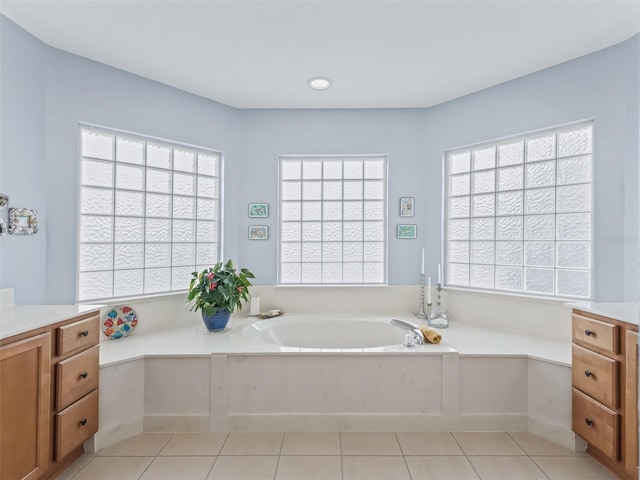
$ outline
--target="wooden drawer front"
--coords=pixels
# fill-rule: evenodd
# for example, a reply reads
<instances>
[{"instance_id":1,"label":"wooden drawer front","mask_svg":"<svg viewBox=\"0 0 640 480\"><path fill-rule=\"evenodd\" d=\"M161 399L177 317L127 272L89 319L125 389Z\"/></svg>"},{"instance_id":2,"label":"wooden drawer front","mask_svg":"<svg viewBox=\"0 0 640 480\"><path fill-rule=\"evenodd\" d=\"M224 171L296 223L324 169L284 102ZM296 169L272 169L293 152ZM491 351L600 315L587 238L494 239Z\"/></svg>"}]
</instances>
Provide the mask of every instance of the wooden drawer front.
<instances>
[{"instance_id":1,"label":"wooden drawer front","mask_svg":"<svg viewBox=\"0 0 640 480\"><path fill-rule=\"evenodd\" d=\"M613 411L598 403L586 395L574 388L573 389L573 401L572 424L573 430L590 444L602 452L608 457L617 462L619 452L618 439L619 419L619 415Z\"/></svg>"},{"instance_id":2,"label":"wooden drawer front","mask_svg":"<svg viewBox=\"0 0 640 480\"><path fill-rule=\"evenodd\" d=\"M581 347L574 344L572 347L573 356L572 365L572 382L573 386L614 410L618 407L618 362L609 358Z\"/></svg>"},{"instance_id":3,"label":"wooden drawer front","mask_svg":"<svg viewBox=\"0 0 640 480\"><path fill-rule=\"evenodd\" d=\"M60 460L98 431L98 390L95 390L55 416L55 425L56 429L55 442L55 457L56 461Z\"/></svg>"},{"instance_id":4,"label":"wooden drawer front","mask_svg":"<svg viewBox=\"0 0 640 480\"><path fill-rule=\"evenodd\" d=\"M57 337L57 352L58 356L62 356L68 353L97 344L99 341L99 333L100 329L99 322L99 317L93 317L83 320L58 328Z\"/></svg>"},{"instance_id":5,"label":"wooden drawer front","mask_svg":"<svg viewBox=\"0 0 640 480\"><path fill-rule=\"evenodd\" d=\"M615 354L619 352L618 330L618 326L581 316L582 315L572 314L572 329L573 341L588 347L593 347L602 351Z\"/></svg>"},{"instance_id":6,"label":"wooden drawer front","mask_svg":"<svg viewBox=\"0 0 640 480\"><path fill-rule=\"evenodd\" d=\"M88 393L98 387L99 369L99 346L97 345L91 348L57 364L56 389L56 406L57 410L62 410Z\"/></svg>"}]
</instances>

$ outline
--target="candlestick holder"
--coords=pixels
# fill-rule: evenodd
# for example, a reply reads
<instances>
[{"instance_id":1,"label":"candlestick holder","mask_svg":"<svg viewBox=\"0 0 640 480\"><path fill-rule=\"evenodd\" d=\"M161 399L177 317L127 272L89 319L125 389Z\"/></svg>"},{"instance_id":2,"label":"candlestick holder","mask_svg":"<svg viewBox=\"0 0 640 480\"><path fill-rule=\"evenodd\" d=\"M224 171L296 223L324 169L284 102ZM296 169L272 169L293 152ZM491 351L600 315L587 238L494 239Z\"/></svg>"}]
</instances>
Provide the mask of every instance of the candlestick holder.
<instances>
[{"instance_id":1,"label":"candlestick holder","mask_svg":"<svg viewBox=\"0 0 640 480\"><path fill-rule=\"evenodd\" d=\"M428 326L435 328L449 328L449 320L445 310L442 306L441 299L441 292L443 289L442 285L439 282L436 287L437 292L437 296L436 307L432 309L428 317Z\"/></svg>"},{"instance_id":2,"label":"candlestick holder","mask_svg":"<svg viewBox=\"0 0 640 480\"><path fill-rule=\"evenodd\" d=\"M417 314L415 314L416 317L422 319L427 319L427 314L425 311L425 274L420 274L420 291L419 310Z\"/></svg>"}]
</instances>

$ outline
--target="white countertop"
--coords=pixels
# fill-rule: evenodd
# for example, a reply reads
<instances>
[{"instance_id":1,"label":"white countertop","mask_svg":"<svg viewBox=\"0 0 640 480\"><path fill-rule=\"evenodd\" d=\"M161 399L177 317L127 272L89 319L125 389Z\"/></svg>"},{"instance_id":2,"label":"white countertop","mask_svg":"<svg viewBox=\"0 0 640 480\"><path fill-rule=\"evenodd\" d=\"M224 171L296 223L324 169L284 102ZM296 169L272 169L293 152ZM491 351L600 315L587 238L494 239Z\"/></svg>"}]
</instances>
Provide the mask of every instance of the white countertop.
<instances>
[{"instance_id":1,"label":"white countertop","mask_svg":"<svg viewBox=\"0 0 640 480\"><path fill-rule=\"evenodd\" d=\"M6 305L0 307L0 339L6 338L32 330L66 320L78 315L101 310L99 305Z\"/></svg>"},{"instance_id":2,"label":"white countertop","mask_svg":"<svg viewBox=\"0 0 640 480\"><path fill-rule=\"evenodd\" d=\"M230 321L231 330L221 333L209 333L201 323L193 323L185 327L139 335L135 332L128 337L101 342L100 357L101 367L151 356L192 356L266 354L369 354L395 354L399 353L474 356L525 356L567 366L571 364L571 350L570 341L564 342L468 325L460 322L452 322L450 328L439 330L443 338L441 343L436 345L430 344L409 348L402 346L403 331L398 329L398 344L381 347L354 349L329 349L286 347L263 342L242 332L244 327L257 320L235 314ZM99 311L101 305L10 305L0 307L0 340L5 338L65 320L81 314ZM569 306L638 324L638 304L616 304L574 303ZM392 316L412 323L427 325L410 314Z\"/></svg>"},{"instance_id":3,"label":"white countertop","mask_svg":"<svg viewBox=\"0 0 640 480\"><path fill-rule=\"evenodd\" d=\"M639 325L640 321L640 303L612 303L590 302L573 302L565 304L570 307L621 321L635 325Z\"/></svg>"},{"instance_id":4,"label":"white countertop","mask_svg":"<svg viewBox=\"0 0 640 480\"><path fill-rule=\"evenodd\" d=\"M382 347L355 349L322 349L287 347L266 343L242 333L243 328L256 320L252 318L233 316L230 322L231 330L223 333L208 333L202 325L194 324L186 327L149 334L138 335L134 333L128 337L101 342L100 363L103 367L146 357L169 356L208 356L212 355L309 354L333 355L340 354L374 355L399 353L474 356L502 356L529 357L567 366L571 364L571 341L563 342L475 327L458 322L452 322L450 328L438 330L442 335L442 343L435 345L428 344L406 349L401 343L404 332L398 329L398 344ZM393 316L417 324L426 324L409 314Z\"/></svg>"}]
</instances>

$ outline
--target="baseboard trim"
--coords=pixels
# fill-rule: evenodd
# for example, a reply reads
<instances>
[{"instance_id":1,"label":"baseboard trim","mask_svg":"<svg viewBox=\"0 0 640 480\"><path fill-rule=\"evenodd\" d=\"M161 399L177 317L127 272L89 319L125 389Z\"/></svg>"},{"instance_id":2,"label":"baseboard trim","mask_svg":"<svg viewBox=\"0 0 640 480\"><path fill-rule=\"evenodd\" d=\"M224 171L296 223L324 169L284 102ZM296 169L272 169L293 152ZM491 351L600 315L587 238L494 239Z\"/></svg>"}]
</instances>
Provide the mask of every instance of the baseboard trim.
<instances>
[{"instance_id":1,"label":"baseboard trim","mask_svg":"<svg viewBox=\"0 0 640 480\"><path fill-rule=\"evenodd\" d=\"M525 414L460 414L457 418L453 419L446 430L453 432L472 431L497 432L518 431L527 431L528 425L528 416Z\"/></svg>"},{"instance_id":2,"label":"baseboard trim","mask_svg":"<svg viewBox=\"0 0 640 480\"><path fill-rule=\"evenodd\" d=\"M529 416L528 425L528 429L529 433L539 436L553 443L566 447L573 451L584 451L586 448L586 442L572 431L571 427L546 420L540 417Z\"/></svg>"},{"instance_id":3,"label":"baseboard trim","mask_svg":"<svg viewBox=\"0 0 640 480\"><path fill-rule=\"evenodd\" d=\"M85 442L85 451L90 452L95 452L137 435L143 433L143 422L142 418L135 418L109 428L100 430L90 439Z\"/></svg>"},{"instance_id":4,"label":"baseboard trim","mask_svg":"<svg viewBox=\"0 0 640 480\"><path fill-rule=\"evenodd\" d=\"M210 432L210 415L145 415L143 421L143 426L144 432Z\"/></svg>"}]
</instances>

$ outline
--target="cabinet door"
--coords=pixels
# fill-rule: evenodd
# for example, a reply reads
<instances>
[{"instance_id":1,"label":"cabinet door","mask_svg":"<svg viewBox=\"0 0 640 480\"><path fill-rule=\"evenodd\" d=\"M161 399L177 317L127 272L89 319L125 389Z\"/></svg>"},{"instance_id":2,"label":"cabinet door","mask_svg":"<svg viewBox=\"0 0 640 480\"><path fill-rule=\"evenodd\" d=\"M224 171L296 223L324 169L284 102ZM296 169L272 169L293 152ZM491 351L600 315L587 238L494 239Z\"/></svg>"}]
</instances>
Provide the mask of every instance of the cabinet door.
<instances>
[{"instance_id":1,"label":"cabinet door","mask_svg":"<svg viewBox=\"0 0 640 480\"><path fill-rule=\"evenodd\" d=\"M50 415L51 393L50 389L51 341L50 332L5 345L0 348L0 480L14 480L37 479L48 469L50 450Z\"/></svg>"},{"instance_id":2,"label":"cabinet door","mask_svg":"<svg viewBox=\"0 0 640 480\"><path fill-rule=\"evenodd\" d=\"M638 333L627 329L625 337L626 346L625 355L626 386L625 389L625 411L626 419L625 424L626 428L625 435L625 467L626 471L636 477L638 476L638 382Z\"/></svg>"}]
</instances>

